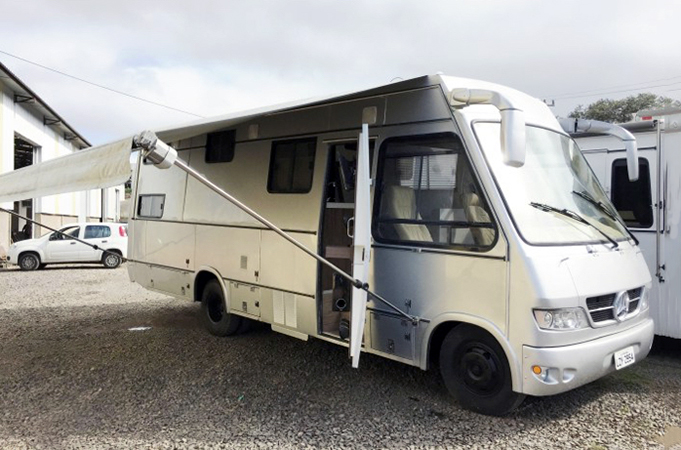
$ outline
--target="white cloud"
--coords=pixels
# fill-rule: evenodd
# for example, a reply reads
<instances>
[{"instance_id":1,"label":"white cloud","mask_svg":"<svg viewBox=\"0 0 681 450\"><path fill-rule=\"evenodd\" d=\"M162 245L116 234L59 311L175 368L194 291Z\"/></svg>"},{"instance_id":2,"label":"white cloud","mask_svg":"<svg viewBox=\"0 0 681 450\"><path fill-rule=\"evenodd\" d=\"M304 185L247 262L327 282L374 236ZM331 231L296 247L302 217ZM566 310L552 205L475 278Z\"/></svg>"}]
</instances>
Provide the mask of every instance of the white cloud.
<instances>
[{"instance_id":1,"label":"white cloud","mask_svg":"<svg viewBox=\"0 0 681 450\"><path fill-rule=\"evenodd\" d=\"M681 75L681 60L673 56L676 24L681 5L659 0L650 1L644 6L632 0L595 2L583 0L556 3L537 0L501 1L311 0L227 2L211 1L134 1L36 0L5 7L0 22L4 33L0 49L103 85L171 106L209 116L269 104L383 84L398 76L404 78L442 71L453 75L483 79L509 85L542 98ZM84 84L1 55L0 59L82 134L96 144L144 128L155 128L195 119L191 116L154 106ZM578 104L594 101L597 97L558 100L556 111L564 114ZM681 94L663 87L650 91L673 96Z\"/></svg>"}]
</instances>

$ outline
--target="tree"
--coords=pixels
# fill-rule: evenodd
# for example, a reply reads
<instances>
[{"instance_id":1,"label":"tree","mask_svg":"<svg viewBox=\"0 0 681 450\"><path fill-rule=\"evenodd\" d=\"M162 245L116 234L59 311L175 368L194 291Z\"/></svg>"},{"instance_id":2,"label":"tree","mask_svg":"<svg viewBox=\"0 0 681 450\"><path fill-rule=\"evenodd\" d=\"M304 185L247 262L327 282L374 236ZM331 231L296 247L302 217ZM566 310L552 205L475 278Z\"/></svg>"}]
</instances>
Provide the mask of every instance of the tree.
<instances>
[{"instance_id":1,"label":"tree","mask_svg":"<svg viewBox=\"0 0 681 450\"><path fill-rule=\"evenodd\" d=\"M579 105L567 116L571 118L576 118L589 119L615 123L621 123L631 121L636 113L641 110L671 106L676 107L681 107L681 102L665 96L658 96L652 93L642 93L637 95L633 95L619 100L605 99L601 99L587 106Z\"/></svg>"}]
</instances>

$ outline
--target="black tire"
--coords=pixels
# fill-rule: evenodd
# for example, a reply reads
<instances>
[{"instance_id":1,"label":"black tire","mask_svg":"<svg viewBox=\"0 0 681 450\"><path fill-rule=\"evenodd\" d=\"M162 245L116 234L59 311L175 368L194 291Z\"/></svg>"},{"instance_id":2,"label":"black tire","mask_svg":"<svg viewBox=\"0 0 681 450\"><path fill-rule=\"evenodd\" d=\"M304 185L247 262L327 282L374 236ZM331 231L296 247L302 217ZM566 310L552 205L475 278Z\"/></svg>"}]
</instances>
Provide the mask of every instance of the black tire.
<instances>
[{"instance_id":1,"label":"black tire","mask_svg":"<svg viewBox=\"0 0 681 450\"><path fill-rule=\"evenodd\" d=\"M19 257L18 264L21 270L30 271L38 270L41 266L40 257L35 253L24 253Z\"/></svg>"},{"instance_id":2,"label":"black tire","mask_svg":"<svg viewBox=\"0 0 681 450\"><path fill-rule=\"evenodd\" d=\"M238 333L242 325L243 319L239 316L227 313L224 295L221 287L217 280L213 279L208 282L203 289L201 302L203 322L210 333L216 336L230 336Z\"/></svg>"},{"instance_id":3,"label":"black tire","mask_svg":"<svg viewBox=\"0 0 681 450\"><path fill-rule=\"evenodd\" d=\"M507 415L521 404L526 396L513 391L510 370L506 355L496 339L484 330L470 325L460 325L451 330L445 338L440 351L440 371L447 389L455 397L462 407L485 415L498 416Z\"/></svg>"},{"instance_id":4,"label":"black tire","mask_svg":"<svg viewBox=\"0 0 681 450\"><path fill-rule=\"evenodd\" d=\"M107 268L113 269L119 267L122 262L122 256L114 252L105 252L102 257L101 263Z\"/></svg>"}]
</instances>

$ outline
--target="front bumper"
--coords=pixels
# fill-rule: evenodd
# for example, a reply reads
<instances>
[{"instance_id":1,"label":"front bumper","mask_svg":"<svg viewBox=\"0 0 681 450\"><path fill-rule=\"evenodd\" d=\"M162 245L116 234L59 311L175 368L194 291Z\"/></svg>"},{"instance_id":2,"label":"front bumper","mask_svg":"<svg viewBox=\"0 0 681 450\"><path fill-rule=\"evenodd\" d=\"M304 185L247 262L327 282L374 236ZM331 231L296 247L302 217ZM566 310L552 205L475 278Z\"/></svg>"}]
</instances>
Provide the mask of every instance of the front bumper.
<instances>
[{"instance_id":1,"label":"front bumper","mask_svg":"<svg viewBox=\"0 0 681 450\"><path fill-rule=\"evenodd\" d=\"M641 323L630 329L609 336L578 344L568 346L547 348L523 346L523 393L536 396L552 395L567 391L595 380L615 370L614 353L628 347L633 347L636 362L645 358L650 350L654 335L654 326L652 318L647 318ZM536 375L531 371L534 364L548 369L541 375Z\"/></svg>"}]
</instances>

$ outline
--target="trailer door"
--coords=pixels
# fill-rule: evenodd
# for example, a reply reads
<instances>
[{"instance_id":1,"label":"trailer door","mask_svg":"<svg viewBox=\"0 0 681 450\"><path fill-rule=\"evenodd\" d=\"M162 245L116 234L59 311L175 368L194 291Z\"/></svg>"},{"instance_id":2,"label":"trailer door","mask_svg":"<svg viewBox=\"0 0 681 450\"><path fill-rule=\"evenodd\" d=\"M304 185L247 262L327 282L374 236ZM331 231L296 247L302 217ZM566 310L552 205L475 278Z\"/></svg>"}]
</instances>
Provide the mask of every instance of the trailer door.
<instances>
[{"instance_id":1,"label":"trailer door","mask_svg":"<svg viewBox=\"0 0 681 450\"><path fill-rule=\"evenodd\" d=\"M656 215L660 204L658 197L658 156L656 148L639 148L639 179L634 182L629 181L628 176L626 159L623 153L614 152L609 154L609 173L607 179L610 197L615 207L627 226L636 236L639 241L639 246L643 249L646 260L652 275L658 274L658 264L656 260L663 256L659 255L658 242L658 231L663 229L661 218Z\"/></svg>"}]
</instances>

